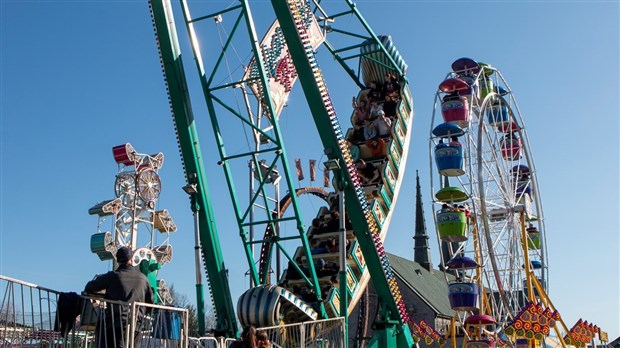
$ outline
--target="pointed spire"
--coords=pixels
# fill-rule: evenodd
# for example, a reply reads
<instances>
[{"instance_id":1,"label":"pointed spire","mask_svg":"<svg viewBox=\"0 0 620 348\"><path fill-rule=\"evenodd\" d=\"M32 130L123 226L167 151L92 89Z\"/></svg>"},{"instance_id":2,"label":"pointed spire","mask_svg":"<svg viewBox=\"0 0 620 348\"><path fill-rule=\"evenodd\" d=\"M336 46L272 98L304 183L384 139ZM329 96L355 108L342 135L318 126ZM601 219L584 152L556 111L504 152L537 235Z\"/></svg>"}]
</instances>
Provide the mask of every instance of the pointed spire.
<instances>
[{"instance_id":1,"label":"pointed spire","mask_svg":"<svg viewBox=\"0 0 620 348\"><path fill-rule=\"evenodd\" d=\"M433 268L430 255L430 249L428 245L428 240L429 238L427 233L424 215L421 190L418 172L416 170L416 212L415 225L414 246L414 261L419 264L430 272Z\"/></svg>"}]
</instances>

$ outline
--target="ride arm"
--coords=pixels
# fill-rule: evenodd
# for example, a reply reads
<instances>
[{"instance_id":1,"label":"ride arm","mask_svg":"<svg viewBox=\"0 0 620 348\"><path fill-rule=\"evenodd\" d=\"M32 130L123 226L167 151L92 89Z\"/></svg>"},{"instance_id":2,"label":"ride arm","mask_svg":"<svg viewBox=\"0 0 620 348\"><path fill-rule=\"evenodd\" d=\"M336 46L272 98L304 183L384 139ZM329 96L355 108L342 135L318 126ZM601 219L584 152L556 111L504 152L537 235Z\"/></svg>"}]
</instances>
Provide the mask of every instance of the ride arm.
<instances>
[{"instance_id":1,"label":"ride arm","mask_svg":"<svg viewBox=\"0 0 620 348\"><path fill-rule=\"evenodd\" d=\"M198 226L203 259L206 269L215 311L217 316L216 321L216 333L229 337L236 337L238 332L235 311L230 293L228 279L214 217L211 207L211 202L194 119L178 42L171 5L168 0L150 0L150 4L161 58L180 149L187 179L195 176L196 191L195 196L196 212L199 222ZM201 316L200 310L204 311L204 307L198 309Z\"/></svg>"},{"instance_id":2,"label":"ride arm","mask_svg":"<svg viewBox=\"0 0 620 348\"><path fill-rule=\"evenodd\" d=\"M382 306L385 316L383 323L396 326L394 332L399 347L410 347L415 344L408 327L402 320L398 306L397 301L391 293L390 286L382 267L382 263L374 243L365 214L370 214L363 195L363 190L356 186L355 182L360 180L353 164L344 139L344 135L334 112L329 110L324 99L325 85L319 85L315 74L316 62L312 61L297 30L297 25L286 1L272 0L272 5L280 24L311 112L325 150L326 156L330 159L337 159L341 164L340 174L347 204L347 213L350 218L370 273L374 287Z\"/></svg>"}]
</instances>

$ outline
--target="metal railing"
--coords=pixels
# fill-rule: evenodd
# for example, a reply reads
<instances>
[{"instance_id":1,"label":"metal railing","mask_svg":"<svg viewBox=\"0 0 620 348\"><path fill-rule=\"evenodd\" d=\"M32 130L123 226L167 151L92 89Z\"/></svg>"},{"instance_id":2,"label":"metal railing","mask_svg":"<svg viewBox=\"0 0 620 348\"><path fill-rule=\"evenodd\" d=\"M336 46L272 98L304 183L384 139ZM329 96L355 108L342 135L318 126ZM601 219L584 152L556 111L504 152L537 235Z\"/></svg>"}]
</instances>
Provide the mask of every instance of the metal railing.
<instances>
[{"instance_id":1,"label":"metal railing","mask_svg":"<svg viewBox=\"0 0 620 348\"><path fill-rule=\"evenodd\" d=\"M177 308L141 303L126 303L90 296L81 296L74 293L63 293L19 280L0 275L0 347L165 347L188 347L188 310Z\"/></svg>"},{"instance_id":2,"label":"metal railing","mask_svg":"<svg viewBox=\"0 0 620 348\"><path fill-rule=\"evenodd\" d=\"M258 328L257 331L265 331L271 343L274 348L336 348L345 346L345 341L344 318L334 318L336 319L321 320L296 324L278 326L263 328Z\"/></svg>"}]
</instances>

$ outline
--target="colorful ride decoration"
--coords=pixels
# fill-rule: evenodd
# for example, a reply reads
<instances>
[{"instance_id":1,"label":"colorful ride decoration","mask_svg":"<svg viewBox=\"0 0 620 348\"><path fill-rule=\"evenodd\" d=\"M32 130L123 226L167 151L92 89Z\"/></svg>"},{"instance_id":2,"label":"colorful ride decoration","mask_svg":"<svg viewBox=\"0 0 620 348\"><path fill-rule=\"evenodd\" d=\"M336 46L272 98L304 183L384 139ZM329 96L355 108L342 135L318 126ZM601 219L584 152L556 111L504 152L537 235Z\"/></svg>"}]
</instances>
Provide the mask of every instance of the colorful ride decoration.
<instances>
[{"instance_id":1,"label":"colorful ride decoration","mask_svg":"<svg viewBox=\"0 0 620 348\"><path fill-rule=\"evenodd\" d=\"M161 192L161 182L158 173L163 164L164 156L162 152L152 155L142 154L137 152L130 143L117 146L113 147L112 151L114 159L118 166L118 171L114 185L115 198L98 203L89 209L89 215L99 215L99 221L96 233L91 236L90 245L91 251L97 255L102 260L113 260L117 249L124 246L131 248L134 253L133 261L147 277L156 295L156 303L171 304L171 298L163 280L157 280L157 272L166 263L171 262L173 253L172 246L169 241L170 233L176 231L176 226L169 213L166 209L155 209ZM104 230L106 220L109 216L113 218L111 230Z\"/></svg>"},{"instance_id":2,"label":"colorful ride decoration","mask_svg":"<svg viewBox=\"0 0 620 348\"><path fill-rule=\"evenodd\" d=\"M549 308L544 308L541 303L528 302L522 309L504 329L504 333L514 341L522 339L541 341L544 337L549 335L551 328L555 327L557 321L561 319L559 312L553 311Z\"/></svg>"},{"instance_id":3,"label":"colorful ride decoration","mask_svg":"<svg viewBox=\"0 0 620 348\"><path fill-rule=\"evenodd\" d=\"M409 322L409 326L417 342L423 339L426 345L431 345L436 342L437 344L442 345L445 343L445 338L437 331L431 326L423 320L421 320L418 322L410 318Z\"/></svg>"},{"instance_id":4,"label":"colorful ride decoration","mask_svg":"<svg viewBox=\"0 0 620 348\"><path fill-rule=\"evenodd\" d=\"M599 332L598 326L592 324L587 321L584 321L580 318L573 326L570 330L568 334L564 336L564 341L568 344L580 348L586 347L586 345L592 341L595 336L595 334Z\"/></svg>"}]
</instances>

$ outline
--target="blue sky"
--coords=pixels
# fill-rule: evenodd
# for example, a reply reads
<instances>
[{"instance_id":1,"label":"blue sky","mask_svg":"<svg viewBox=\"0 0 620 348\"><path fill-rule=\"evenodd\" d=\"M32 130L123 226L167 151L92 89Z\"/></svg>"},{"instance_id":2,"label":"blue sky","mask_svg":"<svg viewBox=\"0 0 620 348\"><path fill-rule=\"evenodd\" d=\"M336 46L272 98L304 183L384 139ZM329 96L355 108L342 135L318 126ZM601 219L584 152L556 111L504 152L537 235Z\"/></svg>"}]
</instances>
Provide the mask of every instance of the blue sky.
<instances>
[{"instance_id":1,"label":"blue sky","mask_svg":"<svg viewBox=\"0 0 620 348\"><path fill-rule=\"evenodd\" d=\"M172 237L175 259L160 272L162 277L192 298L194 286L192 217L183 187L182 171L146 1L2 1L0 7L0 139L0 273L62 291L79 291L92 276L110 268L89 251L89 236L96 232L97 219L86 212L95 203L112 197L116 168L110 148L128 141L143 153L165 152L166 159L161 172L163 191L159 204L170 211L180 229ZM525 122L537 169L547 227L551 298L569 326L582 317L608 331L611 340L620 334L619 319L619 143L619 5L617 1L358 1L358 6L377 34L389 33L408 64L415 111L414 129L405 180L385 246L391 253L412 258L415 169L420 171L428 223L431 219L428 156L428 139L434 92L456 58L467 56L499 68L515 94ZM216 165L211 128L205 118L198 119L212 195L218 198L214 208L233 291L233 302L247 285L240 241L232 217L228 197L222 172ZM281 122L289 156L320 160L321 150L298 85ZM350 97L357 92L348 80L326 77L327 82L343 124L350 112ZM274 18L268 1L251 3L260 34ZM195 77L195 68L185 50L185 71ZM320 62L326 70L335 64L330 59ZM433 262L438 263L437 248L433 243Z\"/></svg>"}]
</instances>

